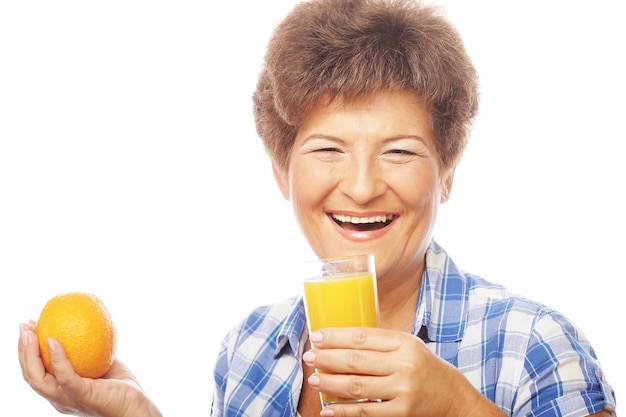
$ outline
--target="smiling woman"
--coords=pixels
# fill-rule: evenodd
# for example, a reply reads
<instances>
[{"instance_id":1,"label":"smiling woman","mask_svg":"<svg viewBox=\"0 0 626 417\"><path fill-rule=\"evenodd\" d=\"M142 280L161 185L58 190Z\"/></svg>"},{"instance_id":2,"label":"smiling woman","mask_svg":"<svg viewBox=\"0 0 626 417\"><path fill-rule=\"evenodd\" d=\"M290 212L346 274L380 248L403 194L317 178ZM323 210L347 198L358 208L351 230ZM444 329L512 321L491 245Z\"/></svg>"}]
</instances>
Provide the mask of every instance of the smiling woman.
<instances>
[{"instance_id":1,"label":"smiling woman","mask_svg":"<svg viewBox=\"0 0 626 417\"><path fill-rule=\"evenodd\" d=\"M413 1L359 0L355 1L315 0L297 5L277 27L270 41L254 96L256 128L272 161L275 178L284 197L291 202L298 226L318 258L334 258L367 253L375 256L381 328L326 328L307 334L301 295L257 308L226 335L216 363L213 416L226 416L234 409L238 415L324 415L489 416L522 415L568 416L611 415L615 409L615 395L588 340L572 322L557 310L509 292L506 288L464 271L433 238L439 205L448 201L456 168L463 153L478 104L477 74L454 27L433 7ZM321 404L313 400L319 393L341 398L376 398L382 401ZM375 223L384 216L390 223Z\"/></svg>"},{"instance_id":2,"label":"smiling woman","mask_svg":"<svg viewBox=\"0 0 626 417\"><path fill-rule=\"evenodd\" d=\"M206 375L214 370L221 340L254 306L269 304L298 293L300 281L291 274L291 266L316 256L313 247L329 252L363 244L375 249L376 232L387 245L406 226L408 206L425 203L407 200L407 187L390 176L429 161L437 161L437 178L443 166L454 166L454 185L448 201L437 208L437 224L428 233L439 243L425 263L429 281L419 288L426 305L450 307L431 293L440 271L451 270L452 263L558 309L571 320L553 320L591 343L602 363L602 373L621 398L626 370L615 324L625 313L622 295L614 286L621 278L626 205L620 191L626 174L622 148L626 65L620 55L626 30L615 2L607 0L585 3L440 0L447 16L457 25L480 78L480 112L461 162L444 163L445 148L433 152L429 134L373 125L377 119L393 120L401 114L382 116L385 100L398 100L400 114L405 106L399 95L358 94L343 103L340 85L327 115L317 96L301 95L296 88L272 103L308 106L305 111L278 113L288 123L277 132L294 135L316 108L322 121L344 110L348 122L363 110L372 115L343 131L330 133L311 128L311 141L328 141L309 154L291 154L291 144L268 143L268 153L276 145L275 169L291 196L303 199L309 193L319 193L319 212L301 213L326 228L306 232L321 242L309 245L274 180L271 164L255 132L250 100L267 40L277 21L296 5L296 0L220 2L152 2L141 0L113 0L105 3L28 1L0 3L0 219L0 276L5 285L0 306L0 367L13 385L0 414L59 416L47 400L37 396L25 381L15 353L16 323L34 318L44 301L58 292L84 290L100 295L118 320L118 357L131 366L142 387L164 415L210 415L215 382ZM325 348L307 353L297 334L285 345L242 335L248 341L293 355L293 367L277 366L303 381L284 388L295 413L320 407L317 390L343 391L342 382L315 375L315 367L333 367L333 350ZM442 318L408 303L396 306L406 322L392 320L383 334L373 334L372 344L407 358L444 338L454 345L460 329L452 319L427 332L420 324ZM290 177L289 160L309 160L324 180L312 179L310 191ZM368 374L389 370L394 355L362 349L373 356ZM324 194L322 188L352 169L332 170L341 158L358 173ZM441 193L450 186L412 177L405 183ZM319 346L344 344L345 334L324 332ZM377 388L389 399L403 379L399 377ZM484 333L467 325L466 339ZM424 125L418 119L401 123L412 128ZM464 288L465 280L450 281L451 288ZM402 256L382 247L379 256ZM313 32L331 37L349 30L349 25L335 33ZM384 408L400 404L401 399L378 404ZM337 54L336 68L350 57ZM322 53L319 42L305 51ZM489 290L492 299L501 294L498 286ZM488 343L483 350L496 353L498 347ZM405 285L394 290L415 296ZM379 76L385 65L370 66ZM415 373L428 378L428 366ZM304 69L329 68L324 62ZM263 402L264 392L248 397ZM351 131L371 132L357 139ZM293 59L305 59L300 47ZM469 276L474 289L485 289ZM324 157L334 161L322 170Z\"/></svg>"}]
</instances>

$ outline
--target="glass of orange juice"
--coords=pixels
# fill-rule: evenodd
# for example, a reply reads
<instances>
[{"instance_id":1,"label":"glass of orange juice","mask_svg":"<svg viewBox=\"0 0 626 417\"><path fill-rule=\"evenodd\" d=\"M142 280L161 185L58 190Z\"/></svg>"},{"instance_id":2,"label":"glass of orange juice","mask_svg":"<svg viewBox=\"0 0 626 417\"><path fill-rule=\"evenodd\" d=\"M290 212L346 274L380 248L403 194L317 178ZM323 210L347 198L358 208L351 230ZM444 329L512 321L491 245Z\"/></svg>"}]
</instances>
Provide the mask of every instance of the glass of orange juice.
<instances>
[{"instance_id":1,"label":"glass of orange juice","mask_svg":"<svg viewBox=\"0 0 626 417\"><path fill-rule=\"evenodd\" d=\"M364 254L347 257L317 260L305 264L304 301L309 331L310 333L322 328L333 327L379 327L380 323L378 305L374 256L370 254ZM370 399L346 398L340 398L321 393L321 401L324 406L339 402L378 401Z\"/></svg>"}]
</instances>

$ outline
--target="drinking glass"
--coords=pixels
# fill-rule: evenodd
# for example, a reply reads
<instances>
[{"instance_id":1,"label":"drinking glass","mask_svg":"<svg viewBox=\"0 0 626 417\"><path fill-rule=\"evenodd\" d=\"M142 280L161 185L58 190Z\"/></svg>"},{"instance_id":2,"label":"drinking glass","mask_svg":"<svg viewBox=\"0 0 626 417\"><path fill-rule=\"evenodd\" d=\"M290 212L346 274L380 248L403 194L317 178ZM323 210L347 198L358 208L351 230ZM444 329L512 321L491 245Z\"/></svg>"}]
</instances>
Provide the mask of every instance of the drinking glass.
<instances>
[{"instance_id":1,"label":"drinking glass","mask_svg":"<svg viewBox=\"0 0 626 417\"><path fill-rule=\"evenodd\" d=\"M322 328L333 327L379 327L380 323L378 304L374 255L369 254L318 260L305 263L304 268L304 300L308 326L310 333ZM323 406L339 402L377 401L379 400L352 398L341 398L321 393L321 401Z\"/></svg>"}]
</instances>

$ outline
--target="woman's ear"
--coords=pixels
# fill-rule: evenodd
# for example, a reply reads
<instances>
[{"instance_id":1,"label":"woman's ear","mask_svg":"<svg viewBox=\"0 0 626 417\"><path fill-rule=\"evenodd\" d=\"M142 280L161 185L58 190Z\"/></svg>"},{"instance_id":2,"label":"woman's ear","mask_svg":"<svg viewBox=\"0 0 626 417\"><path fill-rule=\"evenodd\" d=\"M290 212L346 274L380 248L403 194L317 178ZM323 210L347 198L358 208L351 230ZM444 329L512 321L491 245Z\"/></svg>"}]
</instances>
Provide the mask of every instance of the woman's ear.
<instances>
[{"instance_id":1,"label":"woman's ear","mask_svg":"<svg viewBox=\"0 0 626 417\"><path fill-rule=\"evenodd\" d=\"M448 201L450 196L455 170L455 168L450 168L444 175L441 180L441 194L440 203L444 203Z\"/></svg>"},{"instance_id":2,"label":"woman's ear","mask_svg":"<svg viewBox=\"0 0 626 417\"><path fill-rule=\"evenodd\" d=\"M276 166L277 165L272 161L272 169L274 176L276 182L284 198L289 201L290 199L290 194L287 173Z\"/></svg>"}]
</instances>

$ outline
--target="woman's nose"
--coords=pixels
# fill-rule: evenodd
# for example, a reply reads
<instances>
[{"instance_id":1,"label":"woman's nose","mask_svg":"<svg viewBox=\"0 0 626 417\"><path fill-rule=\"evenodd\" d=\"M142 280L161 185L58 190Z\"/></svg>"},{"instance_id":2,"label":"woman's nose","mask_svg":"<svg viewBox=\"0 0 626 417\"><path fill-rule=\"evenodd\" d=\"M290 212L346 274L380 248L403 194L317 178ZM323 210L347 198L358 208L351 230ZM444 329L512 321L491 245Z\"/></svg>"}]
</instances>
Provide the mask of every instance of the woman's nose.
<instances>
[{"instance_id":1,"label":"woman's nose","mask_svg":"<svg viewBox=\"0 0 626 417\"><path fill-rule=\"evenodd\" d=\"M383 179L381 168L371 161L354 161L347 165L343 173L343 177L339 184L339 188L341 192L349 197L358 204L364 205L384 193L387 188Z\"/></svg>"}]
</instances>

